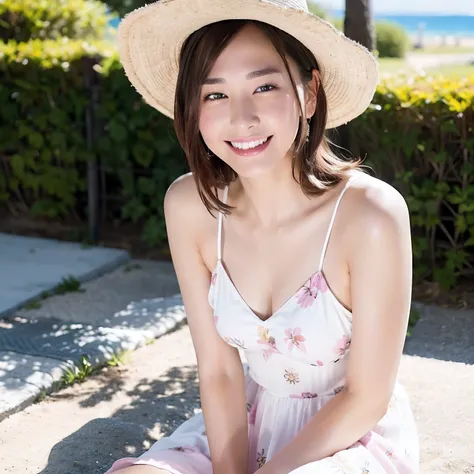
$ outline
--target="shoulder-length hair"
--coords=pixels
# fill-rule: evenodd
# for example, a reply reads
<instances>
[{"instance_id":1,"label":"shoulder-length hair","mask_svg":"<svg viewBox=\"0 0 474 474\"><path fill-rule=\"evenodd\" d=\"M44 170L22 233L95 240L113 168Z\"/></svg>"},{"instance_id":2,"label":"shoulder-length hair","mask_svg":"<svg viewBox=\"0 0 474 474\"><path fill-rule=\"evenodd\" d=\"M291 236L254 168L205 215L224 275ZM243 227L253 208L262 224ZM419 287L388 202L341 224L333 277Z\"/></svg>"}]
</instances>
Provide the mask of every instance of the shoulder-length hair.
<instances>
[{"instance_id":1,"label":"shoulder-length hair","mask_svg":"<svg viewBox=\"0 0 474 474\"><path fill-rule=\"evenodd\" d=\"M298 95L295 81L291 74L287 58L292 58L298 68L303 83L308 83L312 78L312 70L319 70L316 59L309 49L292 36L273 26L255 20L226 20L205 26L190 35L183 45L180 54L174 111L174 126L178 140L185 153L190 170L194 177L200 198L210 213L212 209L228 214L233 207L223 203L217 196L217 189L226 186L237 178L236 172L216 155L209 154L199 129L200 101L201 87L218 57L236 34L247 25L253 25L261 29L271 42L283 61L290 78L296 98ZM316 112L312 119L308 143L306 139L307 126L300 102L301 114L299 129L295 139L292 161L292 175L307 196L316 196L340 182L352 170L360 166L360 160L349 161L343 160L334 154L329 145L329 141L325 134L328 112L325 92L321 84L317 90ZM298 163L299 177L295 177L295 168Z\"/></svg>"}]
</instances>

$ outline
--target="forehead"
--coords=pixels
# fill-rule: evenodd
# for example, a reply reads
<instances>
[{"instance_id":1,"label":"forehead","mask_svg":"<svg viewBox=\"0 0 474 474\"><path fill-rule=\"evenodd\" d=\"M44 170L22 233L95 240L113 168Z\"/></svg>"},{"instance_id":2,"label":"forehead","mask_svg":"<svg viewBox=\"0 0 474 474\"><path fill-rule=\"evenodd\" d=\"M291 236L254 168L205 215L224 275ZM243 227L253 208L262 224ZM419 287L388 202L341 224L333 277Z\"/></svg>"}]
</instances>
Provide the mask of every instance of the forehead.
<instances>
[{"instance_id":1,"label":"forehead","mask_svg":"<svg viewBox=\"0 0 474 474\"><path fill-rule=\"evenodd\" d=\"M221 76L235 73L238 71L243 71L253 70L263 67L275 66L286 72L283 61L271 42L263 32L257 27L253 25L247 25L234 36L229 43L216 60L211 70L211 74Z\"/></svg>"}]
</instances>

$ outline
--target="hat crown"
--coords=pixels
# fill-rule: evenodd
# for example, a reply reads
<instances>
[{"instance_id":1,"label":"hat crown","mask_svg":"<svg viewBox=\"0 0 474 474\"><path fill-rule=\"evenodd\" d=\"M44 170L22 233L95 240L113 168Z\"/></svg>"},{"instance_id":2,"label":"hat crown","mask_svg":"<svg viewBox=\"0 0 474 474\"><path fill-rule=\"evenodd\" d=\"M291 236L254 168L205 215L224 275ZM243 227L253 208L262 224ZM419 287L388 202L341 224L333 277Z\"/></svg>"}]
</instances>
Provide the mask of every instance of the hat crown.
<instances>
[{"instance_id":1,"label":"hat crown","mask_svg":"<svg viewBox=\"0 0 474 474\"><path fill-rule=\"evenodd\" d=\"M288 8L292 8L297 10L301 10L307 12L309 11L308 7L307 2L306 0L261 0L267 3L269 3L279 7Z\"/></svg>"}]
</instances>

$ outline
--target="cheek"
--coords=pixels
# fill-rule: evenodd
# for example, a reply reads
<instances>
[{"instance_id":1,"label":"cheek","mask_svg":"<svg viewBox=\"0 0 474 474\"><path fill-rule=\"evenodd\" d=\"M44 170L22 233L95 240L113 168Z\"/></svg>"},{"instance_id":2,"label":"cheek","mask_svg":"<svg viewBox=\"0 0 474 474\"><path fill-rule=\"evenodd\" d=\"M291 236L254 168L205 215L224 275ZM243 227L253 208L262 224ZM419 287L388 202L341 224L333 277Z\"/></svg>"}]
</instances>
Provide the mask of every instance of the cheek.
<instances>
[{"instance_id":1,"label":"cheek","mask_svg":"<svg viewBox=\"0 0 474 474\"><path fill-rule=\"evenodd\" d=\"M291 146L295 139L298 128L300 112L297 103L292 94L288 93L280 96L278 101L275 101L271 114L275 134L278 139L279 145L287 149Z\"/></svg>"},{"instance_id":2,"label":"cheek","mask_svg":"<svg viewBox=\"0 0 474 474\"><path fill-rule=\"evenodd\" d=\"M199 121L199 128L202 136L205 142L211 147L213 140L215 140L219 135L220 128L224 122L223 120L222 113L219 113L219 108L217 107L209 107L203 106L201 110ZM222 112L222 107L220 109Z\"/></svg>"}]
</instances>

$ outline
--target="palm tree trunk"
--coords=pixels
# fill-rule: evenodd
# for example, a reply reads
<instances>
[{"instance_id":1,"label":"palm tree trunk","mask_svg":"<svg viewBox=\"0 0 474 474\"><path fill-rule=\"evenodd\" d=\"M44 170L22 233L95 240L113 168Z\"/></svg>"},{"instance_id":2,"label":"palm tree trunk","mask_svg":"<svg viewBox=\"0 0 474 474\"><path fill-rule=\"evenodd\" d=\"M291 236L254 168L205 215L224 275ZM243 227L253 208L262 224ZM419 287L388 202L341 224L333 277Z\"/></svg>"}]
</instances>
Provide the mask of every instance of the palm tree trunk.
<instances>
[{"instance_id":1,"label":"palm tree trunk","mask_svg":"<svg viewBox=\"0 0 474 474\"><path fill-rule=\"evenodd\" d=\"M345 13L344 32L346 36L358 42L371 51L374 51L376 45L374 24L372 10L372 0L345 0ZM349 153L339 149L338 154L351 158L351 141L350 124L339 127L335 130L329 136L335 143L349 151Z\"/></svg>"},{"instance_id":2,"label":"palm tree trunk","mask_svg":"<svg viewBox=\"0 0 474 474\"><path fill-rule=\"evenodd\" d=\"M375 50L375 34L372 10L372 0L346 0L345 3L346 7L345 14L344 31L346 36L360 43L371 51Z\"/></svg>"}]
</instances>

